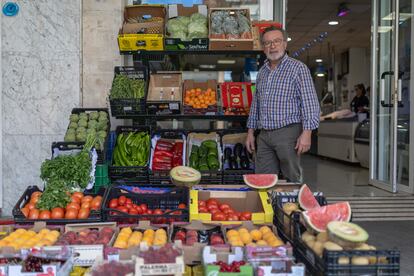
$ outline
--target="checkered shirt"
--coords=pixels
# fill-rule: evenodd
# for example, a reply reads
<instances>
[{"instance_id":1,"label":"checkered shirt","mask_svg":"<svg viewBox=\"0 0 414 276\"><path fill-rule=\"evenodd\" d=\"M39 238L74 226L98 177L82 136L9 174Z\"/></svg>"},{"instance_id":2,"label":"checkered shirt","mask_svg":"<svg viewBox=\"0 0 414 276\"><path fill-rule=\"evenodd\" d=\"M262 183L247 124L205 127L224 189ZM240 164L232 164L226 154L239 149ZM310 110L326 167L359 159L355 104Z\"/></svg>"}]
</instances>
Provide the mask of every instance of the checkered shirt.
<instances>
[{"instance_id":1,"label":"checkered shirt","mask_svg":"<svg viewBox=\"0 0 414 276\"><path fill-rule=\"evenodd\" d=\"M268 60L258 72L256 84L256 90L251 107L247 127L251 129L261 129L272 130L281 128L294 123L301 123L304 130L312 130L318 128L319 124L319 119L320 107L312 78L309 70L306 65L299 61L292 58L290 58L286 53L275 70L271 70Z\"/></svg>"}]
</instances>

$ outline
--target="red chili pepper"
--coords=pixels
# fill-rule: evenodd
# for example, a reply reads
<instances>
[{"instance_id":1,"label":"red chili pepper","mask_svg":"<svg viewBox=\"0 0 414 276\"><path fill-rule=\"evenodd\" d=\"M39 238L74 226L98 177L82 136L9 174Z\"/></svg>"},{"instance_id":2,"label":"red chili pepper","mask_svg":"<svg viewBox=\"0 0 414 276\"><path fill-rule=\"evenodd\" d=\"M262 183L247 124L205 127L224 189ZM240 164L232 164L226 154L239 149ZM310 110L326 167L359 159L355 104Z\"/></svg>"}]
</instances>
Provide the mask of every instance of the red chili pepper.
<instances>
[{"instance_id":1,"label":"red chili pepper","mask_svg":"<svg viewBox=\"0 0 414 276\"><path fill-rule=\"evenodd\" d=\"M169 151L163 150L155 150L154 155L154 156L158 157L162 157L167 156L172 158L173 157L173 153Z\"/></svg>"},{"instance_id":2,"label":"red chili pepper","mask_svg":"<svg viewBox=\"0 0 414 276\"><path fill-rule=\"evenodd\" d=\"M166 163L153 163L152 166L152 170L171 170L171 165Z\"/></svg>"},{"instance_id":3,"label":"red chili pepper","mask_svg":"<svg viewBox=\"0 0 414 276\"><path fill-rule=\"evenodd\" d=\"M181 141L175 143L173 148L173 152L178 155L182 155L183 151L183 142L179 142Z\"/></svg>"},{"instance_id":4,"label":"red chili pepper","mask_svg":"<svg viewBox=\"0 0 414 276\"><path fill-rule=\"evenodd\" d=\"M165 156L155 156L154 154L153 163L164 163L171 164L172 158L173 157Z\"/></svg>"},{"instance_id":5,"label":"red chili pepper","mask_svg":"<svg viewBox=\"0 0 414 276\"><path fill-rule=\"evenodd\" d=\"M174 156L174 157L172 161L172 167L181 166L183 162L182 161L182 156Z\"/></svg>"},{"instance_id":6,"label":"red chili pepper","mask_svg":"<svg viewBox=\"0 0 414 276\"><path fill-rule=\"evenodd\" d=\"M173 147L173 143L166 141L158 140L156 145L156 149L159 149L164 150L171 151Z\"/></svg>"}]
</instances>

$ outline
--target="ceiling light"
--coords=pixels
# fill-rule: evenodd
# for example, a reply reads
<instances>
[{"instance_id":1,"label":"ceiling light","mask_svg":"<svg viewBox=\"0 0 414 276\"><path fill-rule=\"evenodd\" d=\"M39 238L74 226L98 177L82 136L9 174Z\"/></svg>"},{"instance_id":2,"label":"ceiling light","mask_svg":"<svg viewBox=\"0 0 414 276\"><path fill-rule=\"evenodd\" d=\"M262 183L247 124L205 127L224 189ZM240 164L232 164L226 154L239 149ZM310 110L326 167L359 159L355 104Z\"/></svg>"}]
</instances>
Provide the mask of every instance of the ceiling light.
<instances>
[{"instance_id":1,"label":"ceiling light","mask_svg":"<svg viewBox=\"0 0 414 276\"><path fill-rule=\"evenodd\" d=\"M319 77L323 77L326 75L323 73L317 73L316 76Z\"/></svg>"},{"instance_id":2,"label":"ceiling light","mask_svg":"<svg viewBox=\"0 0 414 276\"><path fill-rule=\"evenodd\" d=\"M329 21L328 24L332 26L337 25L340 23L337 21Z\"/></svg>"},{"instance_id":3,"label":"ceiling light","mask_svg":"<svg viewBox=\"0 0 414 276\"><path fill-rule=\"evenodd\" d=\"M292 40L289 36L287 39L288 42Z\"/></svg>"},{"instance_id":4,"label":"ceiling light","mask_svg":"<svg viewBox=\"0 0 414 276\"><path fill-rule=\"evenodd\" d=\"M337 16L340 17L346 16L350 11L351 10L347 7L346 3L341 3L338 8Z\"/></svg>"},{"instance_id":5,"label":"ceiling light","mask_svg":"<svg viewBox=\"0 0 414 276\"><path fill-rule=\"evenodd\" d=\"M220 64L235 64L236 62L236 60L217 60L217 63Z\"/></svg>"},{"instance_id":6,"label":"ceiling light","mask_svg":"<svg viewBox=\"0 0 414 276\"><path fill-rule=\"evenodd\" d=\"M399 19L400 21L404 21L412 17L414 15L411 13L400 13L399 16L400 18ZM383 17L382 20L388 20L386 21L394 20L394 12L391 13Z\"/></svg>"},{"instance_id":7,"label":"ceiling light","mask_svg":"<svg viewBox=\"0 0 414 276\"><path fill-rule=\"evenodd\" d=\"M379 26L378 29L378 33L384 33L388 32L392 30L392 27L390 26Z\"/></svg>"},{"instance_id":8,"label":"ceiling light","mask_svg":"<svg viewBox=\"0 0 414 276\"><path fill-rule=\"evenodd\" d=\"M206 69L215 69L216 67L216 65L212 65L203 64L199 65L199 68Z\"/></svg>"},{"instance_id":9,"label":"ceiling light","mask_svg":"<svg viewBox=\"0 0 414 276\"><path fill-rule=\"evenodd\" d=\"M323 60L319 58L315 60L318 64L319 63L323 62Z\"/></svg>"}]
</instances>

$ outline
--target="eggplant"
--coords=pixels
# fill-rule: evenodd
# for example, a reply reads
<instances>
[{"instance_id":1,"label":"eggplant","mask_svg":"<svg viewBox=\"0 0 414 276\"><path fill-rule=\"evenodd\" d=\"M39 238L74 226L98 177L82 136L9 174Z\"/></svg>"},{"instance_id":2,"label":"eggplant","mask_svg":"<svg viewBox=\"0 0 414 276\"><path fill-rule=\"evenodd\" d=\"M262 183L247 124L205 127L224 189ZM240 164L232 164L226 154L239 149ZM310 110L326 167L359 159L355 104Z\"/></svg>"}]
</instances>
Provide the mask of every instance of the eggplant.
<instances>
[{"instance_id":1,"label":"eggplant","mask_svg":"<svg viewBox=\"0 0 414 276\"><path fill-rule=\"evenodd\" d=\"M246 157L248 156L243 156L240 160L240 165L241 169L246 170L250 168L250 163L248 158Z\"/></svg>"},{"instance_id":2,"label":"eggplant","mask_svg":"<svg viewBox=\"0 0 414 276\"><path fill-rule=\"evenodd\" d=\"M230 147L226 147L224 150L224 159L226 159L226 160L231 158L232 154L232 149Z\"/></svg>"},{"instance_id":3,"label":"eggplant","mask_svg":"<svg viewBox=\"0 0 414 276\"><path fill-rule=\"evenodd\" d=\"M239 167L236 159L235 158L231 158L233 159L230 159L229 166L230 169L235 169L235 170L239 169Z\"/></svg>"},{"instance_id":4,"label":"eggplant","mask_svg":"<svg viewBox=\"0 0 414 276\"><path fill-rule=\"evenodd\" d=\"M236 158L240 158L242 154L243 146L241 143L237 143L234 148L234 155Z\"/></svg>"}]
</instances>

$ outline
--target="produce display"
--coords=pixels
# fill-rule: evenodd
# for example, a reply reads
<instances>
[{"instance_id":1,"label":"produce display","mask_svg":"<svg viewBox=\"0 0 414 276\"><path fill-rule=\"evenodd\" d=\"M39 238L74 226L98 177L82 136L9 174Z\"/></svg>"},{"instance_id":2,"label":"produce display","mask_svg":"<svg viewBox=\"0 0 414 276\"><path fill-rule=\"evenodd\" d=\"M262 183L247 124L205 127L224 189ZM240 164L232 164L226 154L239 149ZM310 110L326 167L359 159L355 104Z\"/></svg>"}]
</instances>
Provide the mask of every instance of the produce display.
<instances>
[{"instance_id":1,"label":"produce display","mask_svg":"<svg viewBox=\"0 0 414 276\"><path fill-rule=\"evenodd\" d=\"M184 145L183 141L175 141L175 142L163 139L159 139L156 144L152 157L152 171L160 171L170 170L175 167L183 165L183 149Z\"/></svg>"},{"instance_id":2,"label":"produce display","mask_svg":"<svg viewBox=\"0 0 414 276\"><path fill-rule=\"evenodd\" d=\"M278 180L278 175L276 174L244 174L243 177L244 183L249 186L256 189L267 189L272 187L276 185Z\"/></svg>"},{"instance_id":3,"label":"produce display","mask_svg":"<svg viewBox=\"0 0 414 276\"><path fill-rule=\"evenodd\" d=\"M179 16L168 20L166 25L167 27L167 37L174 38L178 38L184 41L189 41L195 38L208 38L207 17L199 13L195 13L190 16Z\"/></svg>"},{"instance_id":4,"label":"produce display","mask_svg":"<svg viewBox=\"0 0 414 276\"><path fill-rule=\"evenodd\" d=\"M72 231L68 231L61 235L59 239L56 243L56 245L85 245L100 244L104 245L108 244L111 240L115 230L109 227L103 227L100 231L93 229L84 229L78 232Z\"/></svg>"},{"instance_id":5,"label":"produce display","mask_svg":"<svg viewBox=\"0 0 414 276\"><path fill-rule=\"evenodd\" d=\"M272 246L276 247L285 244L280 239L280 238L275 235L270 227L266 226L259 227L261 228L250 230L249 232L247 228L242 227L238 229L234 229L228 230L226 234L227 240L232 246Z\"/></svg>"},{"instance_id":6,"label":"produce display","mask_svg":"<svg viewBox=\"0 0 414 276\"><path fill-rule=\"evenodd\" d=\"M251 26L250 19L246 16L245 12L240 10L236 11L222 10L215 10L211 12L211 28L210 39L252 39Z\"/></svg>"},{"instance_id":7,"label":"produce display","mask_svg":"<svg viewBox=\"0 0 414 276\"><path fill-rule=\"evenodd\" d=\"M331 204L324 206L318 207L302 212L302 215L306 224L313 230L317 232L326 232L328 223L334 221L346 221L346 222L350 221L351 215L351 208L348 202L341 202L339 203Z\"/></svg>"},{"instance_id":8,"label":"produce display","mask_svg":"<svg viewBox=\"0 0 414 276\"><path fill-rule=\"evenodd\" d=\"M135 271L135 267L134 263L130 262L131 263L124 263L115 261L111 261L107 263L105 263L95 268L92 272L92 276L99 276L104 275L111 276L132 275L133 275Z\"/></svg>"},{"instance_id":9,"label":"produce display","mask_svg":"<svg viewBox=\"0 0 414 276\"><path fill-rule=\"evenodd\" d=\"M203 90L200 88L196 88L194 89L186 90L184 96L184 104L188 106L190 106L195 109L199 109L208 108L209 106L213 106L217 105L216 95L216 91L212 88L209 88L205 90Z\"/></svg>"},{"instance_id":10,"label":"produce display","mask_svg":"<svg viewBox=\"0 0 414 276\"><path fill-rule=\"evenodd\" d=\"M178 186L186 186L190 187L199 183L201 179L201 175L200 172L192 168L185 166L180 166L173 168L170 172L170 176L172 180L173 183Z\"/></svg>"},{"instance_id":11,"label":"produce display","mask_svg":"<svg viewBox=\"0 0 414 276\"><path fill-rule=\"evenodd\" d=\"M242 266L246 265L246 262L244 261L234 261L230 264L228 264L222 261L217 261L219 262L215 262L212 264L220 266L220 272L225 272L240 273L240 266Z\"/></svg>"},{"instance_id":12,"label":"produce display","mask_svg":"<svg viewBox=\"0 0 414 276\"><path fill-rule=\"evenodd\" d=\"M182 252L178 249L172 244L168 243L163 246L159 248L154 247L150 247L147 251L140 251L138 255L138 257L143 258L144 260L144 264L170 263L175 263L176 261L176 257L182 256Z\"/></svg>"},{"instance_id":13,"label":"produce display","mask_svg":"<svg viewBox=\"0 0 414 276\"><path fill-rule=\"evenodd\" d=\"M167 242L167 232L161 228L156 230L150 229L144 230L146 231L133 230L129 227L122 228L115 241L114 247L122 249L131 248L129 247L138 246L141 242L145 242L149 246L164 246Z\"/></svg>"},{"instance_id":14,"label":"produce display","mask_svg":"<svg viewBox=\"0 0 414 276\"><path fill-rule=\"evenodd\" d=\"M149 158L150 150L150 135L146 132L130 132L128 133L120 133L117 138L116 143L113 154L113 166L146 166L148 162Z\"/></svg>"},{"instance_id":15,"label":"produce display","mask_svg":"<svg viewBox=\"0 0 414 276\"><path fill-rule=\"evenodd\" d=\"M236 170L240 169L244 170L251 169L252 157L253 156L249 153L244 145L240 143L236 143L233 147L227 145L224 149L224 163L223 165L225 170L227 169Z\"/></svg>"},{"instance_id":16,"label":"produce display","mask_svg":"<svg viewBox=\"0 0 414 276\"><path fill-rule=\"evenodd\" d=\"M188 230L184 228L180 228L179 230L174 233L172 240L175 241L179 240L181 241L183 245L191 246L195 243L207 243L211 245L217 245L224 244L224 241L219 231L212 229L214 230Z\"/></svg>"},{"instance_id":17,"label":"produce display","mask_svg":"<svg viewBox=\"0 0 414 276\"><path fill-rule=\"evenodd\" d=\"M247 221L251 220L252 216L252 212L239 212L233 209L230 205L225 203L220 203L217 199L211 198L206 201L198 200L198 209L199 213L211 213L213 221Z\"/></svg>"},{"instance_id":18,"label":"produce display","mask_svg":"<svg viewBox=\"0 0 414 276\"><path fill-rule=\"evenodd\" d=\"M24 207L20 209L23 214L26 218L35 220L38 219L44 220L53 219L86 219L89 217L91 210L97 211L101 209L102 201L102 196L97 196L85 195L81 192L75 192L69 196L69 193L65 193L65 197L68 196L70 201L64 208L60 207L54 207L49 210L45 209L44 210L35 208L38 206L43 194L40 192L34 192L31 196L30 200ZM56 194L55 197L59 197L62 195Z\"/></svg>"},{"instance_id":19,"label":"produce display","mask_svg":"<svg viewBox=\"0 0 414 276\"><path fill-rule=\"evenodd\" d=\"M63 264L64 262L63 260L47 258L29 255L23 262L19 263L22 267L22 272L45 272L43 268L43 265L48 265L54 263L58 263Z\"/></svg>"},{"instance_id":20,"label":"produce display","mask_svg":"<svg viewBox=\"0 0 414 276\"><path fill-rule=\"evenodd\" d=\"M64 139L65 142L85 142L87 136L91 134L96 137L96 142L94 146L97 150L102 149L107 136L108 126L109 120L108 113L104 111L93 111L89 113L83 112L76 114L71 114L69 119L70 123L66 132Z\"/></svg>"},{"instance_id":21,"label":"produce display","mask_svg":"<svg viewBox=\"0 0 414 276\"><path fill-rule=\"evenodd\" d=\"M220 165L218 157L218 151L217 142L213 140L204 140L200 146L192 145L189 160L189 166L195 169L200 171L217 170L220 168Z\"/></svg>"},{"instance_id":22,"label":"produce display","mask_svg":"<svg viewBox=\"0 0 414 276\"><path fill-rule=\"evenodd\" d=\"M146 81L143 79L139 79L129 78L128 76L120 74L116 74L112 84L112 87L109 96L110 99L143 99L145 96Z\"/></svg>"},{"instance_id":23,"label":"produce display","mask_svg":"<svg viewBox=\"0 0 414 276\"><path fill-rule=\"evenodd\" d=\"M60 235L60 232L55 230L43 229L37 233L31 230L21 229L16 229L6 237L0 240L0 247L12 247L17 250L18 249L26 249L34 247L50 246L56 243Z\"/></svg>"}]
</instances>

